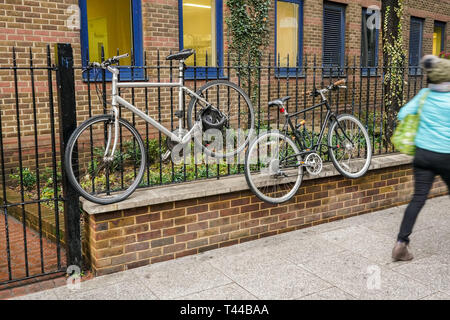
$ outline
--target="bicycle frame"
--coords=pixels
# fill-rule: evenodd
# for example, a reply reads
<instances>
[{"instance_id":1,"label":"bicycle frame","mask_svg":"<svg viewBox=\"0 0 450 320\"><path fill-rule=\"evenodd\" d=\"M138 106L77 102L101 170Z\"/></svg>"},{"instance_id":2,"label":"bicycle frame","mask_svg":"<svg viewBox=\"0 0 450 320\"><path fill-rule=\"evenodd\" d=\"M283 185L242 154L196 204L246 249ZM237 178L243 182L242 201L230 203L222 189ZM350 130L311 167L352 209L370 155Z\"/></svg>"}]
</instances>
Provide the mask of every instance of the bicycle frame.
<instances>
[{"instance_id":1,"label":"bicycle frame","mask_svg":"<svg viewBox=\"0 0 450 320\"><path fill-rule=\"evenodd\" d=\"M317 153L318 147L325 144L321 143L326 127L326 126L331 119L337 119L336 115L331 109L328 101L323 92L319 92L322 98L322 102L291 114L290 115L287 111L283 112L286 117L286 121L283 127L283 131L286 136L288 131L288 126L292 131L294 135L296 143L301 149L301 153L292 155L286 157L283 161L287 161L291 158L306 155L304 154ZM292 122L291 118L298 116L300 114L305 113L308 111L312 110L325 105L327 109L327 113L319 134L318 140L317 144L314 144L314 140L313 138L309 147L304 144L298 130L297 129ZM348 140L348 138L345 132L342 128L338 122L339 130L340 128L344 135ZM328 142L325 146L328 148L333 148L333 146L328 145ZM297 164L296 167L302 164Z\"/></svg>"},{"instance_id":2,"label":"bicycle frame","mask_svg":"<svg viewBox=\"0 0 450 320\"><path fill-rule=\"evenodd\" d=\"M210 107L210 103L190 89L184 85L184 60L180 60L179 67L179 82L143 82L139 83L135 82L119 82L118 77L120 72L117 68L109 66L106 68L112 73L112 109L115 119L115 134L113 146L111 150L110 156L108 156L108 152L111 145L111 130L108 128L108 139L105 151L105 159L112 160L117 144L119 132L118 120L119 114L118 105L122 105L135 114L177 143L185 144L190 141L194 132L199 129L201 130L201 121L197 121L189 132L183 135L183 121L182 117L179 117L179 125L178 129L179 135L176 135L151 117L146 114L120 96L118 93L118 88L142 88L161 87L178 88L179 92L179 107L178 111L180 114L183 110L183 93L185 92L189 95L199 100Z\"/></svg>"}]
</instances>

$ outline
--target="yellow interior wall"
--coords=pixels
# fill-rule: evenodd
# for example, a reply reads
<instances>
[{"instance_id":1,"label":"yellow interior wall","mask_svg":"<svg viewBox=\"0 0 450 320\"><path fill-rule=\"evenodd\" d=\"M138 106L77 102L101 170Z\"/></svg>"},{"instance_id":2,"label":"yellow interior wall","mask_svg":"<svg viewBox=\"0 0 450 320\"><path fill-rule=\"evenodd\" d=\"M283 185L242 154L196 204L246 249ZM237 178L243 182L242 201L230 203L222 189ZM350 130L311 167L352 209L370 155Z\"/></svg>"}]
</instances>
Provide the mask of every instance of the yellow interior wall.
<instances>
[{"instance_id":1,"label":"yellow interior wall","mask_svg":"<svg viewBox=\"0 0 450 320\"><path fill-rule=\"evenodd\" d=\"M131 5L131 0L87 0L87 12L89 40L89 55L90 61L101 61L101 46L104 45L105 59L117 55L117 49L119 49L121 54L127 53L131 54L132 42ZM121 65L131 65L131 57L121 60Z\"/></svg>"},{"instance_id":2,"label":"yellow interior wall","mask_svg":"<svg viewBox=\"0 0 450 320\"><path fill-rule=\"evenodd\" d=\"M208 65L213 67L216 63L216 46L215 41L216 37L215 32L215 0L183 0L183 40L184 48L191 48L196 50L196 64L199 66L206 66L206 51L208 54ZM194 59L192 55L186 62L187 65L194 65Z\"/></svg>"},{"instance_id":3,"label":"yellow interior wall","mask_svg":"<svg viewBox=\"0 0 450 320\"><path fill-rule=\"evenodd\" d=\"M442 39L442 28L440 27L436 27L434 28L433 39L433 55L439 55L441 51Z\"/></svg>"},{"instance_id":4,"label":"yellow interior wall","mask_svg":"<svg viewBox=\"0 0 450 320\"><path fill-rule=\"evenodd\" d=\"M298 4L279 1L277 3L277 63L280 57L280 66L284 67L287 66L287 57L289 54L289 66L296 66L296 62L298 51L298 28L299 18L298 14L299 10Z\"/></svg>"}]
</instances>

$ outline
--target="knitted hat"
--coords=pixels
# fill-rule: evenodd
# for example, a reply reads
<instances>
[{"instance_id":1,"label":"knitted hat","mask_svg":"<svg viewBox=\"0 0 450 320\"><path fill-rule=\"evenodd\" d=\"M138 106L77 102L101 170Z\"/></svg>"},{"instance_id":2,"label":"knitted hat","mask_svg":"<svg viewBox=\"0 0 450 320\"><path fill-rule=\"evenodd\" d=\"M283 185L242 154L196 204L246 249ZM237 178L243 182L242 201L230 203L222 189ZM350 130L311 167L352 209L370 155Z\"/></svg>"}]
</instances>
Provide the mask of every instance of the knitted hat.
<instances>
[{"instance_id":1,"label":"knitted hat","mask_svg":"<svg viewBox=\"0 0 450 320\"><path fill-rule=\"evenodd\" d=\"M433 83L437 83L450 82L450 60L446 59L439 58L436 56L430 55L426 55L420 60L421 67L426 70L428 79Z\"/></svg>"}]
</instances>

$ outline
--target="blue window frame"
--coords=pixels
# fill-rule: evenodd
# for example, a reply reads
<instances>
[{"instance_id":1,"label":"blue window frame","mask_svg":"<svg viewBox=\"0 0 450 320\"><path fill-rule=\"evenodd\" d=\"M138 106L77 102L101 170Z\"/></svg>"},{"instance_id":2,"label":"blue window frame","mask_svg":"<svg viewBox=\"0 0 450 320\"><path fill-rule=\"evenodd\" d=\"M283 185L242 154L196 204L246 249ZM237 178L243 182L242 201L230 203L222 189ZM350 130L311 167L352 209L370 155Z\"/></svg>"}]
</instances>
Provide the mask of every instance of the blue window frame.
<instances>
[{"instance_id":1,"label":"blue window frame","mask_svg":"<svg viewBox=\"0 0 450 320\"><path fill-rule=\"evenodd\" d=\"M131 27L131 44L130 44L132 52L128 52L130 55L133 54L132 61L134 60L134 65L138 67L144 66L143 47L142 18L142 13L141 0L130 0L130 11L131 15L130 19ZM94 0L79 0L80 13L81 17L81 42L82 64L83 66L87 66L89 53L89 38L87 1L96 1ZM142 68L133 69L134 72L128 67L121 68L120 76L120 80L144 80L144 71ZM110 72L106 71L106 80L109 81L113 78ZM92 69L90 76L90 81L94 81L94 72ZM88 74L84 73L84 79L86 80ZM127 52L119 52L122 54ZM107 55L105 59L109 58Z\"/></svg>"},{"instance_id":2,"label":"blue window frame","mask_svg":"<svg viewBox=\"0 0 450 320\"><path fill-rule=\"evenodd\" d=\"M326 2L324 3L323 20L323 50L322 54L323 76L341 76L344 74L345 54L345 5Z\"/></svg>"},{"instance_id":3,"label":"blue window frame","mask_svg":"<svg viewBox=\"0 0 450 320\"><path fill-rule=\"evenodd\" d=\"M294 77L302 74L302 69L296 69L302 66L303 56L303 0L277 0L275 6L275 64L278 68L277 69L276 76L283 77ZM279 35L282 28L286 29L283 35ZM292 46L289 42L293 42ZM286 36L286 39L281 38Z\"/></svg>"},{"instance_id":4,"label":"blue window frame","mask_svg":"<svg viewBox=\"0 0 450 320\"><path fill-rule=\"evenodd\" d=\"M371 76L377 75L376 74L378 63L378 48L379 30L373 25L368 25L367 23L368 19L375 13L368 13L366 8L362 8L362 13L361 51L361 59L362 75L367 76L369 72Z\"/></svg>"},{"instance_id":5,"label":"blue window frame","mask_svg":"<svg viewBox=\"0 0 450 320\"><path fill-rule=\"evenodd\" d=\"M322 56L323 76L341 76L344 74L345 54L345 5L326 2L323 7L323 45Z\"/></svg>"},{"instance_id":6,"label":"blue window frame","mask_svg":"<svg viewBox=\"0 0 450 320\"><path fill-rule=\"evenodd\" d=\"M200 52L196 52L197 59L195 68L192 66L187 65L185 72L185 79L215 79L224 77L223 72L223 0L210 0L214 8L212 12L215 15L212 20L211 24L211 35L212 39L211 40L215 50L216 50L214 58L211 53L208 53L208 63L198 62L201 61ZM180 50L185 49L184 36L184 24L185 22L183 18L183 0L178 0L179 20L179 44ZM203 8L212 8L210 6L192 3L185 3L184 6L191 5L189 6L197 7L199 11ZM212 60L213 65L209 66Z\"/></svg>"},{"instance_id":7,"label":"blue window frame","mask_svg":"<svg viewBox=\"0 0 450 320\"><path fill-rule=\"evenodd\" d=\"M419 65L420 60L422 56L423 27L424 20L420 18L411 17L410 26L409 49L409 75L422 75L421 69Z\"/></svg>"}]
</instances>

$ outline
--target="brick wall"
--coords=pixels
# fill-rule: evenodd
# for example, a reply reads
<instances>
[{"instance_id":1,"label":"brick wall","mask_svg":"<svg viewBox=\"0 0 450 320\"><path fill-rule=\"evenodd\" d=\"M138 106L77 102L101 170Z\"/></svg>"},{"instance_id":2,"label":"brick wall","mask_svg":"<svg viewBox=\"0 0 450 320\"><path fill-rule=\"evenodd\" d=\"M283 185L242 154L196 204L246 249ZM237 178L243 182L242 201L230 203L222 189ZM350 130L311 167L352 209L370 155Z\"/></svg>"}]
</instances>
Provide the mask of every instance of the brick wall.
<instances>
[{"instance_id":1,"label":"brick wall","mask_svg":"<svg viewBox=\"0 0 450 320\"><path fill-rule=\"evenodd\" d=\"M405 203L409 200L413 191L413 179L411 165L404 165L385 169L370 171L364 178L349 180L340 176L304 181L296 196L288 203L280 205L271 205L260 201L249 191L245 191L202 198L172 202L120 211L93 215L84 214L84 223L85 239L83 245L85 258L97 275L101 275L133 268L240 243L374 211ZM444 195L448 190L441 180L437 179L431 192L431 196Z\"/></svg>"}]
</instances>

